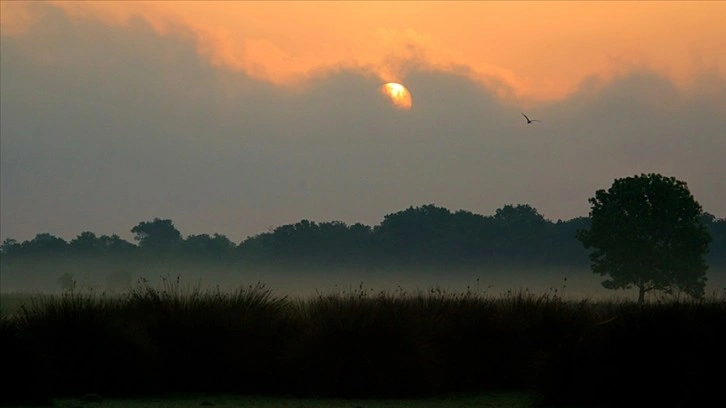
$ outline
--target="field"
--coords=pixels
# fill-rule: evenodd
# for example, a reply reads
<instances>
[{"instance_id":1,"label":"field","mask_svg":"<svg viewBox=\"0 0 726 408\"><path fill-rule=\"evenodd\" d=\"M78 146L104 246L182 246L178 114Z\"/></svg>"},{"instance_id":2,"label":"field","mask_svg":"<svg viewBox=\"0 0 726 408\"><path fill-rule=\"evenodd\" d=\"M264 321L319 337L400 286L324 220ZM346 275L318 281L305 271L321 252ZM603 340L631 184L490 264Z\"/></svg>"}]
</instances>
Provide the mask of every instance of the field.
<instances>
[{"instance_id":1,"label":"field","mask_svg":"<svg viewBox=\"0 0 726 408\"><path fill-rule=\"evenodd\" d=\"M278 296L263 284L251 285L232 292L183 287L177 279L159 286L141 285L125 294L71 293L60 295L2 295L1 346L4 371L15 374L3 385L2 404L53 400L57 406L79 406L78 396L90 393L102 394L105 406L199 406L205 401L216 406L374 407L561 406L621 405L627 402L663 406L693 406L713 398L719 380L709 373L726 362L720 350L726 329L726 299L714 296L698 301L677 298L657 299L642 305L624 301L598 301L567 299L554 292L534 293L524 290L495 296L473 291L451 292L435 288L424 291L375 291L364 286L297 299ZM180 392L209 397L179 399Z\"/></svg>"}]
</instances>

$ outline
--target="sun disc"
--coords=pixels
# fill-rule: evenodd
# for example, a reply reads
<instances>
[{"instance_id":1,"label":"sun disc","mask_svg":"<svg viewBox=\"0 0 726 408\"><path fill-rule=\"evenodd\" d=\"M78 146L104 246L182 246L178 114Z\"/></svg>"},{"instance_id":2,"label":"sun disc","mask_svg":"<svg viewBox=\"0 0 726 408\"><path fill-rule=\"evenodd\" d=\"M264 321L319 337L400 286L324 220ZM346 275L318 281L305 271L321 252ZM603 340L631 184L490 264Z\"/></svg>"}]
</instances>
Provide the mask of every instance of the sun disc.
<instances>
[{"instance_id":1,"label":"sun disc","mask_svg":"<svg viewBox=\"0 0 726 408\"><path fill-rule=\"evenodd\" d=\"M394 106L400 109L406 110L410 110L412 106L412 100L411 95L407 88L399 83L390 82L382 85L379 89L380 93L388 97Z\"/></svg>"}]
</instances>

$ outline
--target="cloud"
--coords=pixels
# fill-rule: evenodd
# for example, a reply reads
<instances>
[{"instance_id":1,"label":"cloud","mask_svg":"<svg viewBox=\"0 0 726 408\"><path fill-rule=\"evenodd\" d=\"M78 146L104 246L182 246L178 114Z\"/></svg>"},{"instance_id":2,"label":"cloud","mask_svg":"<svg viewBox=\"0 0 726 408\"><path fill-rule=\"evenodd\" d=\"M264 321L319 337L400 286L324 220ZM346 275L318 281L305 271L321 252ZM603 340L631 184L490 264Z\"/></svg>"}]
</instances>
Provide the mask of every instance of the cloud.
<instances>
[{"instance_id":1,"label":"cloud","mask_svg":"<svg viewBox=\"0 0 726 408\"><path fill-rule=\"evenodd\" d=\"M609 82L634 70L648 69L667 77L682 90L692 91L700 74L711 71L722 78L726 77L726 60L718 41L726 32L718 17L726 13L726 4L717 2L681 3L518 3L466 2L454 5L434 2L413 3L353 2L77 2L41 4L3 3L3 33L16 35L39 28L42 15L61 9L71 21L96 21L103 25L131 29L141 19L159 35L189 38L197 53L214 66L281 86L302 86L312 75L346 69L375 74L383 82L405 82L409 73L421 69L432 69L438 72L466 73L470 80L488 86L506 84L505 88L493 88L502 99L537 102L560 100L576 92L581 81L592 76Z\"/></svg>"},{"instance_id":2,"label":"cloud","mask_svg":"<svg viewBox=\"0 0 726 408\"><path fill-rule=\"evenodd\" d=\"M665 74L649 69L628 72L605 81L597 76L582 82L569 98L526 106L528 114L543 120L535 126L525 125L520 105L501 97L501 92L514 92L507 81L490 77L487 84L475 79L467 65L442 70L424 63L428 57L404 58L402 64L413 99L412 111L395 110L376 92L382 81L375 71L342 64L312 70L303 86L283 87L249 72L223 69L199 49L199 39L192 35L169 35L144 18L133 18L115 25L93 18L77 18L53 6L35 5L45 10L29 35L2 32L0 173L2 238L30 239L33 234L47 231L70 239L84 230L125 235L136 223L156 217L172 218L184 234L220 232L237 241L275 226L307 218L320 221L338 220L376 225L384 215L407 207L429 203L486 214L508 203L530 203L551 219L567 219L588 213L587 198L619 177L641 172L658 172L684 179L705 209L719 216L726 215L722 176L726 170L719 154L726 150L723 137L724 121L724 79L716 71L698 78L696 90L686 92Z\"/></svg>"}]
</instances>

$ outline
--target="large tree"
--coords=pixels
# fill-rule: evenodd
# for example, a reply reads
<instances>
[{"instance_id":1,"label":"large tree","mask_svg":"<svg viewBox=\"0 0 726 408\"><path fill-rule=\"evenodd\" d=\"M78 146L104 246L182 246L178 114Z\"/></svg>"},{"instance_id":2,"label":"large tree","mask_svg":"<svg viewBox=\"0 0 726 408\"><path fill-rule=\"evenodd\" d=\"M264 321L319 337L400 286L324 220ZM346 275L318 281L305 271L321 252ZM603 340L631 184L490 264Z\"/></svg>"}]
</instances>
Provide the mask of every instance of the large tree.
<instances>
[{"instance_id":1,"label":"large tree","mask_svg":"<svg viewBox=\"0 0 726 408\"><path fill-rule=\"evenodd\" d=\"M703 297L707 267L704 260L711 237L702 222L702 208L691 194L685 182L657 174L642 174L638 176L616 179L609 189L596 191L595 197L589 199L591 224L590 229L577 231L577 237L587 249L591 249L590 258L593 272L610 277L602 283L605 288L612 289L639 288L638 302L643 303L646 293L656 290L668 293L679 290L695 297Z\"/></svg>"},{"instance_id":2,"label":"large tree","mask_svg":"<svg viewBox=\"0 0 726 408\"><path fill-rule=\"evenodd\" d=\"M174 226L172 220L168 219L164 219L154 218L154 220L149 222L141 222L130 230L134 235L134 239L139 242L139 247L161 252L178 249L182 242L182 238L181 234Z\"/></svg>"},{"instance_id":3,"label":"large tree","mask_svg":"<svg viewBox=\"0 0 726 408\"><path fill-rule=\"evenodd\" d=\"M551 249L548 245L551 223L533 207L527 204L509 205L497 209L493 218L498 234L497 240L493 243L495 252L503 260L513 260L540 263Z\"/></svg>"},{"instance_id":4,"label":"large tree","mask_svg":"<svg viewBox=\"0 0 726 408\"><path fill-rule=\"evenodd\" d=\"M214 233L212 237L208 234L189 235L183 242L183 248L186 253L193 256L204 257L223 257L231 252L235 246L225 235Z\"/></svg>"}]
</instances>

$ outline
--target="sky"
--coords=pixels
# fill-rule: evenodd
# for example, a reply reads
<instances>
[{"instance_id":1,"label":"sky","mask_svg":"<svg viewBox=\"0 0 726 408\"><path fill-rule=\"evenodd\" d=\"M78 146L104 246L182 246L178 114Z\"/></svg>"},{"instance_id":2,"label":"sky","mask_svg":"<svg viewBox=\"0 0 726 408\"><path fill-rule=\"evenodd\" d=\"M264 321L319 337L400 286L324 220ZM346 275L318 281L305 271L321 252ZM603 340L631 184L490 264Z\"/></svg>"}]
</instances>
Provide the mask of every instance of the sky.
<instances>
[{"instance_id":1,"label":"sky","mask_svg":"<svg viewBox=\"0 0 726 408\"><path fill-rule=\"evenodd\" d=\"M377 225L385 215L425 203L489 216L506 204L530 204L551 221L588 215L590 197L619 178L645 173L658 173L684 181L705 211L726 218L726 47L725 2L118 2L2 2L0 8L0 238L30 239L43 231L70 240L85 230L132 239L131 227L156 217L172 219L183 235L220 232L235 242L302 219ZM397 81L408 89L411 105L402 107L380 94L382 84ZM542 122L527 124L522 113Z\"/></svg>"}]
</instances>

